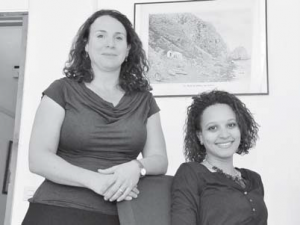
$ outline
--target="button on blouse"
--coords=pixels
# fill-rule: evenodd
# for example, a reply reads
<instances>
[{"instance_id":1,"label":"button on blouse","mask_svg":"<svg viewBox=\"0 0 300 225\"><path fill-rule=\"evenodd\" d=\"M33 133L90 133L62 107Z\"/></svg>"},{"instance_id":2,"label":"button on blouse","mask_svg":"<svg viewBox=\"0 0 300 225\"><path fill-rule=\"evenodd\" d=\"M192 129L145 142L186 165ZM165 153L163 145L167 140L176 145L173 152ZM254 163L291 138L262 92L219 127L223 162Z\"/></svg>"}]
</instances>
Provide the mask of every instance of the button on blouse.
<instances>
[{"instance_id":1,"label":"button on blouse","mask_svg":"<svg viewBox=\"0 0 300 225\"><path fill-rule=\"evenodd\" d=\"M266 225L268 215L266 206L264 202L264 191L262 182L259 174L247 169L237 169L241 172L242 176L246 181L246 188L242 187L222 174L209 171L204 165L194 162L182 164L178 170L173 180L172 191L172 225L205 225L209 224L236 225Z\"/></svg>"}]
</instances>

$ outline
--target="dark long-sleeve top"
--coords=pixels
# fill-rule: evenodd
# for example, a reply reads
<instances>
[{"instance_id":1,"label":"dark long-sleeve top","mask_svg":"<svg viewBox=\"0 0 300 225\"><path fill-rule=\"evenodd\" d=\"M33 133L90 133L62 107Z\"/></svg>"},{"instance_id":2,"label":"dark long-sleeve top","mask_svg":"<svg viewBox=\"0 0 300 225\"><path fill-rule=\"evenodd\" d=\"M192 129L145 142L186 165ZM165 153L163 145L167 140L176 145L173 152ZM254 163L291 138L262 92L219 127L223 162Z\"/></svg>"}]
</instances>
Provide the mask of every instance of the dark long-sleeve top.
<instances>
[{"instance_id":1,"label":"dark long-sleeve top","mask_svg":"<svg viewBox=\"0 0 300 225\"><path fill-rule=\"evenodd\" d=\"M235 168L240 171L242 176L246 181L246 187L242 188L239 184L219 173L209 171L203 164L193 162L183 163L177 171L174 177L172 187L172 225L266 225L268 215L266 206L264 200L264 190L260 175L250 170Z\"/></svg>"}]
</instances>

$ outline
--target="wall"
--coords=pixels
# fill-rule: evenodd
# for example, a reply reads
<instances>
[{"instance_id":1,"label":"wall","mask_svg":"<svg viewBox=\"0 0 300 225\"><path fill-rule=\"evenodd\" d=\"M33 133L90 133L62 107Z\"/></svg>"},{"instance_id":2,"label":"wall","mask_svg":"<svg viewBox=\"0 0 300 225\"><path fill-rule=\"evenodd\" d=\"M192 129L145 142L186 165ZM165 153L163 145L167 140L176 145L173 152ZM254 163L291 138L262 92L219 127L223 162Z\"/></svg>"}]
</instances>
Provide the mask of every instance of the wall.
<instances>
[{"instance_id":1,"label":"wall","mask_svg":"<svg viewBox=\"0 0 300 225\"><path fill-rule=\"evenodd\" d=\"M300 169L299 159L300 155L297 142L299 134L300 114L300 77L299 54L300 46L300 28L298 24L300 20L299 8L300 4L299 0L287 0L285 1L268 1L268 53L270 94L266 96L244 96L240 97L248 106L254 114L261 126L260 133L260 138L255 149L247 156L237 158L236 162L237 166L242 166L258 171L262 176L265 186L265 198L269 211L269 224L276 225L286 224L291 225L300 224L299 212L300 208L300 177L296 174ZM94 2L88 2L70 0L64 1L47 1L31 0L29 6L29 24L27 53L20 139L17 171L14 192L14 198L11 223L6 224L18 225L22 219L26 210L27 204L24 198L25 191L34 189L41 179L28 172L27 155L30 131L35 111L40 99L40 93L52 80L62 76L61 69L66 57L74 33L83 20L92 10ZM185 108L190 102L190 98L158 98L157 101L161 109L162 123L166 138L170 163L168 174L173 174L183 160L182 151L182 128L185 118ZM126 0L98 0L99 8L115 8L126 14L133 22L133 3L142 1ZM0 3L0 12L3 9Z\"/></svg>"},{"instance_id":2,"label":"wall","mask_svg":"<svg viewBox=\"0 0 300 225\"><path fill-rule=\"evenodd\" d=\"M6 161L9 140L13 140L13 135L15 116L16 101L18 82L18 78L13 77L13 67L16 65L20 65L20 55L21 47L20 49L22 34L22 26L0 26L0 94L0 184L3 183ZM4 219L6 204L7 195L0 192L0 224L3 224Z\"/></svg>"},{"instance_id":3,"label":"wall","mask_svg":"<svg viewBox=\"0 0 300 225\"><path fill-rule=\"evenodd\" d=\"M0 3L0 11L3 12L17 12L28 11L28 0L2 0Z\"/></svg>"},{"instance_id":4,"label":"wall","mask_svg":"<svg viewBox=\"0 0 300 225\"><path fill-rule=\"evenodd\" d=\"M62 68L67 57L73 38L76 33L78 28L90 14L94 11L96 2L93 0L86 1L78 0L67 0L61 1L57 0L49 1L31 0L27 3L29 13L28 32L25 73L24 90L19 142L19 147L14 186L12 190L14 194L12 207L6 215L6 219L5 224L20 224L24 216L28 206L27 199L43 179L28 172L28 145L31 128L36 108L39 103L41 95L41 91L54 79L62 76ZM7 4L0 2L0 11L12 11L8 2ZM21 6L27 5L19 3L16 7L17 12ZM21 11L28 11L23 8Z\"/></svg>"}]
</instances>

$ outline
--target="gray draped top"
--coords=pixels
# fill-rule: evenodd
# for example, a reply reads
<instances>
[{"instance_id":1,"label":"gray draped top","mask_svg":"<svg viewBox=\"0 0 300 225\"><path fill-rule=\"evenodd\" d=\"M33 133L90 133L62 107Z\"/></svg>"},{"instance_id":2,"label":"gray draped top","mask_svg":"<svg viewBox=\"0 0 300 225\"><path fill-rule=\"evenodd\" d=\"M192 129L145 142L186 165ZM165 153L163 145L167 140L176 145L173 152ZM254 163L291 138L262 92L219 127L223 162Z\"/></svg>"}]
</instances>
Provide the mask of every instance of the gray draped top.
<instances>
[{"instance_id":1,"label":"gray draped top","mask_svg":"<svg viewBox=\"0 0 300 225\"><path fill-rule=\"evenodd\" d=\"M149 117L159 111L159 109L154 98L150 92L138 92L126 93L115 107L112 103L106 101L91 90L83 83L79 83L72 79L68 78L63 78L53 82L43 93L52 99L65 110L65 117L61 129L59 145L57 150L57 154L71 164L90 170L95 171L130 161L138 156L142 151L146 141L147 135L146 124ZM40 203L91 210L113 215L118 213L117 212L115 203L107 202L103 200L103 196L100 196L88 189L57 184L46 179L36 192L34 196L30 201Z\"/></svg>"}]
</instances>

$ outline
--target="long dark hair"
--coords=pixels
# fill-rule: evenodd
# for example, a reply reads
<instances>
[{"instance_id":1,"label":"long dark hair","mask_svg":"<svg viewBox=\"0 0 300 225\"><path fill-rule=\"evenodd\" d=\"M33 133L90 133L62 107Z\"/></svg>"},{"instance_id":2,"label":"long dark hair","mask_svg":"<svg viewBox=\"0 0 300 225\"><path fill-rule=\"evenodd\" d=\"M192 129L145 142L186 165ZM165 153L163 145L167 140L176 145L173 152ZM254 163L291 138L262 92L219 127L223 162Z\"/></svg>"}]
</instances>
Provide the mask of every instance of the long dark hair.
<instances>
[{"instance_id":1,"label":"long dark hair","mask_svg":"<svg viewBox=\"0 0 300 225\"><path fill-rule=\"evenodd\" d=\"M93 80L94 76L91 66L91 62L85 50L85 47L88 41L91 26L97 18L107 15L119 21L125 27L127 34L127 44L131 46L127 59L122 64L120 73L119 84L125 92L152 90L146 75L149 69L148 61L140 39L133 28L131 23L126 16L115 10L100 10L91 15L80 28L76 36L69 54L69 58L63 70L64 74L69 78L75 79L79 82L90 82Z\"/></svg>"},{"instance_id":2,"label":"long dark hair","mask_svg":"<svg viewBox=\"0 0 300 225\"><path fill-rule=\"evenodd\" d=\"M205 145L201 145L197 135L198 132L201 132L201 120L204 110L208 107L212 105L219 104L225 104L231 107L234 112L236 116L237 121L241 134L241 141L238 149L236 153L241 154L247 154L250 148L254 147L257 139L258 139L258 129L259 125L255 121L251 113L247 108L245 104L242 102L234 95L224 91L213 90L209 92L205 92L193 97L193 101L191 105L187 108L187 117L185 125L184 153L187 161L202 162L206 156L206 150L204 146Z\"/></svg>"}]
</instances>

